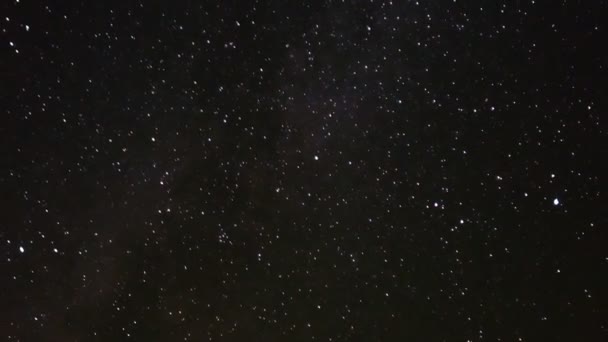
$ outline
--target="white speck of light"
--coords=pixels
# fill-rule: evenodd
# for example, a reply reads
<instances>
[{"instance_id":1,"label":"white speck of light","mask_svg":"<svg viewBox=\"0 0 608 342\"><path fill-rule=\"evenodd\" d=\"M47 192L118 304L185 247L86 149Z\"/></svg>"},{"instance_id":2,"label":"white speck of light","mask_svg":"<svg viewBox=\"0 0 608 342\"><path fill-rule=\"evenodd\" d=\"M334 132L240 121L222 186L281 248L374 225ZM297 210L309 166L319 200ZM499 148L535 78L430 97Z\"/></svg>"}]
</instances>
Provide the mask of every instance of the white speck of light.
<instances>
[{"instance_id":1,"label":"white speck of light","mask_svg":"<svg viewBox=\"0 0 608 342\"><path fill-rule=\"evenodd\" d=\"M319 157L315 155L314 158L314 160L318 161L319 159Z\"/></svg>"},{"instance_id":2,"label":"white speck of light","mask_svg":"<svg viewBox=\"0 0 608 342\"><path fill-rule=\"evenodd\" d=\"M151 140L153 142L155 142L156 141L155 137L152 137Z\"/></svg>"},{"instance_id":3,"label":"white speck of light","mask_svg":"<svg viewBox=\"0 0 608 342\"><path fill-rule=\"evenodd\" d=\"M29 25L25 25L26 32L27 30L29 33L30 28Z\"/></svg>"},{"instance_id":4,"label":"white speck of light","mask_svg":"<svg viewBox=\"0 0 608 342\"><path fill-rule=\"evenodd\" d=\"M437 202L433 202L435 203L433 204L435 208L438 207L438 203Z\"/></svg>"},{"instance_id":5,"label":"white speck of light","mask_svg":"<svg viewBox=\"0 0 608 342\"><path fill-rule=\"evenodd\" d=\"M25 252L25 249L21 246L20 245L19 250L22 254L23 253Z\"/></svg>"},{"instance_id":6,"label":"white speck of light","mask_svg":"<svg viewBox=\"0 0 608 342\"><path fill-rule=\"evenodd\" d=\"M557 206L558 204L559 206L560 202L558 198L556 198L553 200L553 204Z\"/></svg>"},{"instance_id":7,"label":"white speck of light","mask_svg":"<svg viewBox=\"0 0 608 342\"><path fill-rule=\"evenodd\" d=\"M54 253L58 253L58 249L56 248L54 248L53 251Z\"/></svg>"}]
</instances>

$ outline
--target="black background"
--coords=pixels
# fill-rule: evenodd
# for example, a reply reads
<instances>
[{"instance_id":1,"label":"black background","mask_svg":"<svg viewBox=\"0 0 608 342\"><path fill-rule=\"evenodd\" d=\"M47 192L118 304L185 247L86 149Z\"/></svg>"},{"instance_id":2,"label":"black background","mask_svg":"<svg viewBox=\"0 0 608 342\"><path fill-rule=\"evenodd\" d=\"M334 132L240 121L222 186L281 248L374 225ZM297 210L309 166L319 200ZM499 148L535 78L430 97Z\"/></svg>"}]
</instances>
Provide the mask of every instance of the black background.
<instances>
[{"instance_id":1,"label":"black background","mask_svg":"<svg viewBox=\"0 0 608 342\"><path fill-rule=\"evenodd\" d=\"M604 340L608 338L608 244L605 185L606 125L601 119L606 107L606 1L219 1L9 1L0 4L0 193L0 332L7 341L540 341Z\"/></svg>"}]
</instances>

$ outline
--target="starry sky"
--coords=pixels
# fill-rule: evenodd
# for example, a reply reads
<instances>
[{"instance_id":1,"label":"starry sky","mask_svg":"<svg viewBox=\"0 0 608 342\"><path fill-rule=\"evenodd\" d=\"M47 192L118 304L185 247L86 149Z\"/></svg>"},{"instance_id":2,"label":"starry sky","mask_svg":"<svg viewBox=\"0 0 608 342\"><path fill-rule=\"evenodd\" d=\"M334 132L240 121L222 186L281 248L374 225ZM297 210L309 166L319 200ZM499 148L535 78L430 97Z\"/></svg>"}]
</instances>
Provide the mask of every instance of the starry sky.
<instances>
[{"instance_id":1,"label":"starry sky","mask_svg":"<svg viewBox=\"0 0 608 342\"><path fill-rule=\"evenodd\" d=\"M53 1L7 0L0 3L0 281L0 340L11 341L608 341L608 224L606 186L608 143L604 116L606 107L606 1L468 1L464 0L400 1Z\"/></svg>"}]
</instances>

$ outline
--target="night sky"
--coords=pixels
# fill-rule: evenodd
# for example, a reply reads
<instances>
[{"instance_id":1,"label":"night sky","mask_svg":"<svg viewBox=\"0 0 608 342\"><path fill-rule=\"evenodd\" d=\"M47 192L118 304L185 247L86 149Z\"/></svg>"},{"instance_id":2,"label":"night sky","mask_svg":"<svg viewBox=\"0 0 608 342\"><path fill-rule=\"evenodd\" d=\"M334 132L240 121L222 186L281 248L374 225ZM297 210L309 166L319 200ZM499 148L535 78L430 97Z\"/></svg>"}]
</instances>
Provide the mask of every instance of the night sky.
<instances>
[{"instance_id":1,"label":"night sky","mask_svg":"<svg viewBox=\"0 0 608 342\"><path fill-rule=\"evenodd\" d=\"M608 128L601 118L607 109L607 1L466 1L462 0L404 1L55 1L5 0L0 7L0 341L608 341L608 161Z\"/></svg>"}]
</instances>

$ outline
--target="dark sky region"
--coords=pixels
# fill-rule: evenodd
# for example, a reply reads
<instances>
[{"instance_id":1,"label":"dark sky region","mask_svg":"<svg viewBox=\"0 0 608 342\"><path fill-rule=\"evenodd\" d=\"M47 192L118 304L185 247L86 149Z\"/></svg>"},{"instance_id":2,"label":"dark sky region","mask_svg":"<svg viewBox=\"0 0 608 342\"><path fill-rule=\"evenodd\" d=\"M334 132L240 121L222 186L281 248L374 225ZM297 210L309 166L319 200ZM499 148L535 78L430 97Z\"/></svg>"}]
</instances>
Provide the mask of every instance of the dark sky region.
<instances>
[{"instance_id":1,"label":"dark sky region","mask_svg":"<svg viewBox=\"0 0 608 342\"><path fill-rule=\"evenodd\" d=\"M5 0L0 5L0 340L7 341L608 341L608 231L607 166L606 85L607 1L582 1L446 1L59 1Z\"/></svg>"}]
</instances>

